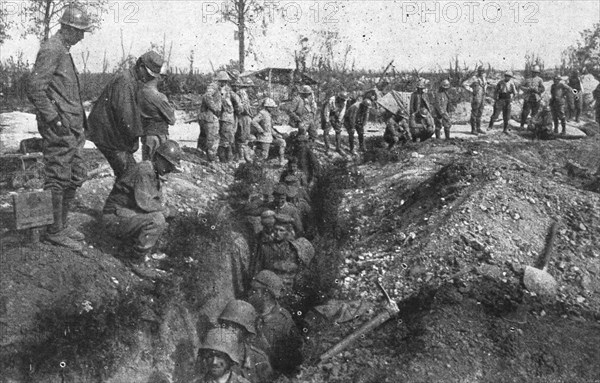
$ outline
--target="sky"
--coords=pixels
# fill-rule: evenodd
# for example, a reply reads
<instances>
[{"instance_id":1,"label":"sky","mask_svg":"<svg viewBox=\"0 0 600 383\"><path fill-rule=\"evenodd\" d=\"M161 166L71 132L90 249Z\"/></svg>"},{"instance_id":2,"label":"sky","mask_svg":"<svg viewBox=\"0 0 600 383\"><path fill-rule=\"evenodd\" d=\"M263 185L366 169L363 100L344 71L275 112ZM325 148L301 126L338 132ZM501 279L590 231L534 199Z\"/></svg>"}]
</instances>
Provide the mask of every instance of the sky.
<instances>
[{"instance_id":1,"label":"sky","mask_svg":"<svg viewBox=\"0 0 600 383\"><path fill-rule=\"evenodd\" d=\"M450 60L457 56L460 62L472 67L480 63L502 70L523 68L526 54L531 53L540 55L548 68L559 64L563 50L578 41L581 31L600 22L600 0L550 1L396 1L392 0L354 1L344 0L301 1L278 1L279 11L273 12L273 4L257 19L270 21L264 35L258 27L255 34L258 61L248 57L246 70L255 70L267 66L294 67L294 51L300 48L299 39L307 36L314 53L319 45L318 33L334 30L339 35L338 50L349 45L348 64L363 69L383 69L392 59L397 70L435 70L448 67ZM164 1L110 1L100 27L71 49L75 64L82 69L82 54L89 52L88 68L92 71L100 71L105 51L111 69L122 57L121 32L126 53L138 56L148 50L152 42L162 45L165 36L167 51L172 42L170 67L188 68L190 51L195 50L194 68L205 73L238 57L238 43L234 38L235 26L217 15L223 1ZM0 47L0 61L21 52L32 64L40 44L32 37L25 40L13 38ZM20 20L21 15L12 6L10 16ZM2 7L19 2L3 0Z\"/></svg>"}]
</instances>

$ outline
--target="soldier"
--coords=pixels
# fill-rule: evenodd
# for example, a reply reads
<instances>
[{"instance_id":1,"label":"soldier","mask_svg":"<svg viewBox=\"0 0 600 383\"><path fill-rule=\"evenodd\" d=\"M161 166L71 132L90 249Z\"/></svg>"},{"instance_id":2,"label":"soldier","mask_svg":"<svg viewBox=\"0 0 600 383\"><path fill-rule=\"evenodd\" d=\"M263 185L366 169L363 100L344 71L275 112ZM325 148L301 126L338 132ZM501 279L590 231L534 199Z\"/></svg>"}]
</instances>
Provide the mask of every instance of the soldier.
<instances>
[{"instance_id":1,"label":"soldier","mask_svg":"<svg viewBox=\"0 0 600 383\"><path fill-rule=\"evenodd\" d=\"M568 93L574 91L571 87L561 82L562 78L558 74L553 77L554 84L551 87L550 92L551 96L550 103L554 124L554 133L558 133L558 125L559 119L562 126L561 134L566 135L566 120L565 111Z\"/></svg>"},{"instance_id":2,"label":"soldier","mask_svg":"<svg viewBox=\"0 0 600 383\"><path fill-rule=\"evenodd\" d=\"M164 63L163 58L155 52L151 51L142 55L137 61L135 67L116 74L105 87L100 96L94 105L89 116L89 129L87 139L93 142L99 150L106 158L112 168L117 179L121 177L135 162L133 155L139 148L139 137L144 135L142 124L139 95L141 85L159 76Z\"/></svg>"},{"instance_id":3,"label":"soldier","mask_svg":"<svg viewBox=\"0 0 600 383\"><path fill-rule=\"evenodd\" d=\"M321 166L317 157L308 144L308 138L305 134L296 136L292 149L291 156L296 158L299 170L306 176L306 180L308 183L308 187L311 187L318 177L321 171Z\"/></svg>"},{"instance_id":4,"label":"soldier","mask_svg":"<svg viewBox=\"0 0 600 383\"><path fill-rule=\"evenodd\" d=\"M445 139L450 139L451 120L450 115L451 108L450 99L448 93L450 86L450 80L444 79L441 84L435 99L435 116L434 120L435 124L435 135L436 139L441 138L441 129L444 128Z\"/></svg>"},{"instance_id":5,"label":"soldier","mask_svg":"<svg viewBox=\"0 0 600 383\"><path fill-rule=\"evenodd\" d=\"M536 65L531 69L532 77L526 80L524 85L521 88L525 94L521 117L521 124L520 128L523 129L526 123L530 110L532 117L537 115L540 107L541 97L545 90L542 78L539 76L540 72L540 67Z\"/></svg>"},{"instance_id":6,"label":"soldier","mask_svg":"<svg viewBox=\"0 0 600 383\"><path fill-rule=\"evenodd\" d=\"M281 278L271 271L263 270L252 279L249 301L256 309L258 313L257 331L263 334L270 347L268 351L273 368L285 374L293 373L302 362L301 348L303 340L296 327L289 312L279 305L278 299L282 296L284 286Z\"/></svg>"},{"instance_id":7,"label":"soldier","mask_svg":"<svg viewBox=\"0 0 600 383\"><path fill-rule=\"evenodd\" d=\"M494 96L494 100L495 100L493 113L490 120L488 129L492 129L494 122L501 112L503 117L503 133L508 135L508 124L510 119L511 103L513 96L517 94L517 89L513 81L513 74L511 70L504 73L504 79L499 82L496 86Z\"/></svg>"},{"instance_id":8,"label":"soldier","mask_svg":"<svg viewBox=\"0 0 600 383\"><path fill-rule=\"evenodd\" d=\"M258 317L255 309L250 303L240 300L231 300L226 306L220 315L218 321L221 326L235 332L241 345L241 351L239 369L239 374L253 383L258 383L269 382L273 380L274 374L268 356L264 350L268 350L269 346L266 340L262 335L257 334L256 324Z\"/></svg>"},{"instance_id":9,"label":"soldier","mask_svg":"<svg viewBox=\"0 0 600 383\"><path fill-rule=\"evenodd\" d=\"M435 129L435 122L428 109L422 108L416 112L411 115L409 123L409 127L411 135L413 141L417 142L424 141L434 135Z\"/></svg>"},{"instance_id":10,"label":"soldier","mask_svg":"<svg viewBox=\"0 0 600 383\"><path fill-rule=\"evenodd\" d=\"M315 141L317 137L317 132L315 124L315 117L317 110L317 106L314 100L313 92L311 86L305 85L300 87L297 94L293 99L291 105L288 110L289 117L293 127L297 128L298 134L301 135L307 132L311 141Z\"/></svg>"},{"instance_id":11,"label":"soldier","mask_svg":"<svg viewBox=\"0 0 600 383\"><path fill-rule=\"evenodd\" d=\"M220 71L216 73L214 80L208 87L202 98L199 115L200 134L198 140L198 149L202 149L206 151L208 160L213 163L217 158L217 152L219 145L219 122L223 106L221 89L229 83L230 79L229 75L224 71Z\"/></svg>"},{"instance_id":12,"label":"soldier","mask_svg":"<svg viewBox=\"0 0 600 383\"><path fill-rule=\"evenodd\" d=\"M293 205L287 201L289 190L286 185L279 183L273 189L273 201L269 206L271 210L278 214L284 215L292 219L293 227L295 236L299 236L300 237L304 235L304 230L299 210Z\"/></svg>"},{"instance_id":13,"label":"soldier","mask_svg":"<svg viewBox=\"0 0 600 383\"><path fill-rule=\"evenodd\" d=\"M321 126L323 130L323 137L326 154L329 152L329 143L328 139L330 130L333 128L335 133L336 151L342 155L341 142L341 134L343 123L343 119L346 112L347 104L349 96L347 92L343 91L332 97L328 101L323 104Z\"/></svg>"},{"instance_id":14,"label":"soldier","mask_svg":"<svg viewBox=\"0 0 600 383\"><path fill-rule=\"evenodd\" d=\"M575 122L579 122L580 115L582 111L583 105L583 89L581 80L578 70L574 70L570 75L568 80L568 84L574 91L567 96L570 101L569 106L569 120L574 116L575 118Z\"/></svg>"},{"instance_id":15,"label":"soldier","mask_svg":"<svg viewBox=\"0 0 600 383\"><path fill-rule=\"evenodd\" d=\"M204 340L198 350L197 366L198 376L192 383L251 383L246 379L235 372L234 368L242 362L242 353L241 346L237 338L237 334L229 329L221 328L215 328L208 331Z\"/></svg>"},{"instance_id":16,"label":"soldier","mask_svg":"<svg viewBox=\"0 0 600 383\"><path fill-rule=\"evenodd\" d=\"M311 200L309 195L305 187L302 186L297 176L291 174L284 177L283 181L288 188L293 187L297 189L298 191L298 198L302 199L308 203L310 203Z\"/></svg>"},{"instance_id":17,"label":"soldier","mask_svg":"<svg viewBox=\"0 0 600 383\"><path fill-rule=\"evenodd\" d=\"M301 191L305 194L304 190L294 185L287 185L287 202L294 206L298 210L301 220L302 226L304 230L304 236L311 238L313 233L314 226L312 209L310 205L305 197L301 197ZM306 232L311 232L311 235L307 235ZM290 176L294 178L296 177Z\"/></svg>"},{"instance_id":18,"label":"soldier","mask_svg":"<svg viewBox=\"0 0 600 383\"><path fill-rule=\"evenodd\" d=\"M270 98L266 98L263 102L263 108L252 120L251 124L252 128L256 133L257 153L256 152L258 158L264 160L268 160L270 145L273 144L278 147L279 153L279 161L282 166L285 162L285 150L286 144L281 133L274 129L273 125L272 114L277 107L275 101Z\"/></svg>"},{"instance_id":19,"label":"soldier","mask_svg":"<svg viewBox=\"0 0 600 383\"><path fill-rule=\"evenodd\" d=\"M477 69L477 75L464 82L462 86L468 91L472 92L471 105L471 116L470 121L471 129L471 133L475 135L486 133L481 130L481 119L485 103L486 91L488 82L485 73L484 66L479 66Z\"/></svg>"},{"instance_id":20,"label":"soldier","mask_svg":"<svg viewBox=\"0 0 600 383\"><path fill-rule=\"evenodd\" d=\"M530 130L533 130L535 137L541 139L547 139L552 133L553 123L553 119L551 111L550 106L547 104L542 103L541 108L538 112L532 119L530 123Z\"/></svg>"},{"instance_id":21,"label":"soldier","mask_svg":"<svg viewBox=\"0 0 600 383\"><path fill-rule=\"evenodd\" d=\"M232 84L232 88L239 98L240 104L239 110L237 116L237 129L235 138L237 147L237 156L241 161L252 162L252 153L248 145L250 139L251 131L252 113L250 101L247 93L245 89L246 85L251 87L252 83L245 84L238 80Z\"/></svg>"},{"instance_id":22,"label":"soldier","mask_svg":"<svg viewBox=\"0 0 600 383\"><path fill-rule=\"evenodd\" d=\"M595 100L595 116L596 122L600 124L600 83L593 92L593 96Z\"/></svg>"},{"instance_id":23,"label":"soldier","mask_svg":"<svg viewBox=\"0 0 600 383\"><path fill-rule=\"evenodd\" d=\"M157 90L158 78L154 78L142 85L140 101L140 108L143 131L142 142L142 160L147 161L152 159L157 148L169 138L168 125L175 125L175 115L173 106L170 104L166 96ZM166 66L163 65L160 72L161 76L165 74Z\"/></svg>"},{"instance_id":24,"label":"soldier","mask_svg":"<svg viewBox=\"0 0 600 383\"><path fill-rule=\"evenodd\" d=\"M386 128L383 137L385 142L388 143L388 150L390 150L401 140L405 142L412 140L412 138L407 120L400 114L394 114L388 110L384 110L383 118L386 124Z\"/></svg>"},{"instance_id":25,"label":"soldier","mask_svg":"<svg viewBox=\"0 0 600 383\"><path fill-rule=\"evenodd\" d=\"M431 103L429 99L429 94L425 93L426 83L424 79L419 79L416 86L416 90L411 94L409 112L411 116L414 112L418 112L421 108L425 108L431 112L432 110Z\"/></svg>"},{"instance_id":26,"label":"soldier","mask_svg":"<svg viewBox=\"0 0 600 383\"><path fill-rule=\"evenodd\" d=\"M59 21L61 26L58 32L41 45L28 85L28 97L36 109L38 130L44 141L44 190L50 190L52 197L52 205L54 221L47 229L46 240L54 244L76 250L82 250L81 241L85 238L83 234L67 223L68 214L77 189L85 180L87 173L82 156L82 149L85 143L86 117L82 103L78 76L69 49L83 39L85 32L92 28L88 15L78 8L68 6Z\"/></svg>"},{"instance_id":27,"label":"soldier","mask_svg":"<svg viewBox=\"0 0 600 383\"><path fill-rule=\"evenodd\" d=\"M354 133L356 132L358 136L359 149L363 152L366 150L364 144L364 128L369 118L370 110L373 106L377 98L376 90L370 90L364 94L362 101L358 100L347 109L344 120L344 124L347 130L349 137L349 141L350 151L352 154L356 154L354 143Z\"/></svg>"},{"instance_id":28,"label":"soldier","mask_svg":"<svg viewBox=\"0 0 600 383\"><path fill-rule=\"evenodd\" d=\"M132 166L121 177L116 180L103 208L103 221L108 232L116 238L133 241L133 257L143 261L147 258L161 258L165 255L158 255L149 256L158 239L167 226L165 219L175 214L175 209L167 207L164 203L160 177L172 172L179 172L178 166L183 152L175 141L168 140L158 147L151 161L143 161Z\"/></svg>"},{"instance_id":29,"label":"soldier","mask_svg":"<svg viewBox=\"0 0 600 383\"><path fill-rule=\"evenodd\" d=\"M298 158L293 156L288 159L287 167L282 173L280 177L280 182L285 182L286 177L292 175L298 179L300 186L304 188L308 187L308 182L306 174L301 170L299 170L298 165Z\"/></svg>"},{"instance_id":30,"label":"soldier","mask_svg":"<svg viewBox=\"0 0 600 383\"><path fill-rule=\"evenodd\" d=\"M226 163L233 160L233 147L235 143L236 124L236 120L235 116L240 114L241 110L241 101L237 94L231 88L227 83L221 89L222 110L219 119L219 144L218 155L221 162Z\"/></svg>"}]
</instances>

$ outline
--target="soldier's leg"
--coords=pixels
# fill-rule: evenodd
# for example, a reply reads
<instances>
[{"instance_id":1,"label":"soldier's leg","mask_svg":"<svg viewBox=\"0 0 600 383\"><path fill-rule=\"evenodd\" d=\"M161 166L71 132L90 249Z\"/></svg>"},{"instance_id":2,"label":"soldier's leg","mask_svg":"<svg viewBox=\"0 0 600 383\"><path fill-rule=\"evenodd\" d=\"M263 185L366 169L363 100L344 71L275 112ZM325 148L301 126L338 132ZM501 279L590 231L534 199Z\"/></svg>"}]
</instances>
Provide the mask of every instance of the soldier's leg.
<instances>
[{"instance_id":1,"label":"soldier's leg","mask_svg":"<svg viewBox=\"0 0 600 383\"><path fill-rule=\"evenodd\" d=\"M521 117L520 126L521 129L524 129L525 125L527 121L527 117L529 116L530 111L532 112L532 116L535 116L535 112L532 107L532 102L526 99L523 102Z\"/></svg>"},{"instance_id":2,"label":"soldier's leg","mask_svg":"<svg viewBox=\"0 0 600 383\"><path fill-rule=\"evenodd\" d=\"M352 153L355 153L354 148L354 136L355 130L353 126L348 126L347 124L346 128L348 133L349 141L349 148Z\"/></svg>"},{"instance_id":3,"label":"soldier's leg","mask_svg":"<svg viewBox=\"0 0 600 383\"><path fill-rule=\"evenodd\" d=\"M532 103L531 113L532 117L536 116L540 110L541 106L540 100Z\"/></svg>"},{"instance_id":4,"label":"soldier's leg","mask_svg":"<svg viewBox=\"0 0 600 383\"><path fill-rule=\"evenodd\" d=\"M484 106L484 102L480 102L478 105L476 117L476 125L477 131L479 134L483 134L485 133L481 128L481 120L483 113Z\"/></svg>"},{"instance_id":5,"label":"soldier's leg","mask_svg":"<svg viewBox=\"0 0 600 383\"><path fill-rule=\"evenodd\" d=\"M132 240L134 244L133 249L134 256L142 257L150 252L155 245L158 239L167 226L164 216L161 212L156 212L144 214L140 214L128 209L118 209L116 214L108 214L103 217L104 223L108 232L118 238Z\"/></svg>"},{"instance_id":6,"label":"soldier's leg","mask_svg":"<svg viewBox=\"0 0 600 383\"><path fill-rule=\"evenodd\" d=\"M273 142L273 144L277 146L278 148L278 153L280 165L283 165L285 162L285 155L286 143L284 139L282 138L275 138Z\"/></svg>"},{"instance_id":7,"label":"soldier's leg","mask_svg":"<svg viewBox=\"0 0 600 383\"><path fill-rule=\"evenodd\" d=\"M496 100L493 107L493 112L489 122L488 129L492 129L493 126L495 121L498 117L502 109L502 104L501 100Z\"/></svg>"},{"instance_id":8,"label":"soldier's leg","mask_svg":"<svg viewBox=\"0 0 600 383\"><path fill-rule=\"evenodd\" d=\"M476 120L477 108L477 103L472 101L471 106L471 114L469 122L471 127L471 134L477 135L477 127L476 123L477 119Z\"/></svg>"},{"instance_id":9,"label":"soldier's leg","mask_svg":"<svg viewBox=\"0 0 600 383\"><path fill-rule=\"evenodd\" d=\"M596 105L595 116L596 122L600 124L600 101L596 100Z\"/></svg>"},{"instance_id":10,"label":"soldier's leg","mask_svg":"<svg viewBox=\"0 0 600 383\"><path fill-rule=\"evenodd\" d=\"M336 152L337 152L341 154L342 153L341 142L341 136L342 128L341 124L336 124L338 125L334 126L335 132L335 136Z\"/></svg>"},{"instance_id":11,"label":"soldier's leg","mask_svg":"<svg viewBox=\"0 0 600 383\"><path fill-rule=\"evenodd\" d=\"M558 127L559 121L558 123L559 118L558 117L558 113L556 104L552 104L551 109L552 118L553 118L554 133L558 133Z\"/></svg>"},{"instance_id":12,"label":"soldier's leg","mask_svg":"<svg viewBox=\"0 0 600 383\"><path fill-rule=\"evenodd\" d=\"M364 140L364 125L358 125L360 126L356 126L356 129L358 137L359 149L361 152L365 152L366 150Z\"/></svg>"},{"instance_id":13,"label":"soldier's leg","mask_svg":"<svg viewBox=\"0 0 600 383\"><path fill-rule=\"evenodd\" d=\"M449 120L445 119L444 120L443 122L445 139L450 139L451 122Z\"/></svg>"},{"instance_id":14,"label":"soldier's leg","mask_svg":"<svg viewBox=\"0 0 600 383\"><path fill-rule=\"evenodd\" d=\"M259 142L257 143L258 153L256 153L258 159L265 160L267 160L269 155L270 145L272 144L268 143Z\"/></svg>"},{"instance_id":15,"label":"soldier's leg","mask_svg":"<svg viewBox=\"0 0 600 383\"><path fill-rule=\"evenodd\" d=\"M81 241L86 238L83 234L68 224L68 216L73 201L75 197L77 188L81 187L87 178L87 171L83 157L82 150L85 143L85 136L82 134L76 137L76 144L77 148L74 152L71 162L71 183L63 190L62 214L62 218L65 235L72 239Z\"/></svg>"},{"instance_id":16,"label":"soldier's leg","mask_svg":"<svg viewBox=\"0 0 600 383\"><path fill-rule=\"evenodd\" d=\"M502 100L504 101L502 106L503 122L503 132L508 132L508 127L511 116L510 115L511 109L511 105L510 100Z\"/></svg>"},{"instance_id":17,"label":"soldier's leg","mask_svg":"<svg viewBox=\"0 0 600 383\"><path fill-rule=\"evenodd\" d=\"M579 122L581 113L583 108L583 95L580 94L578 98L576 99L575 112L575 121L578 122Z\"/></svg>"},{"instance_id":18,"label":"soldier's leg","mask_svg":"<svg viewBox=\"0 0 600 383\"><path fill-rule=\"evenodd\" d=\"M329 133L331 129L331 124L329 123L323 122L322 124L323 136L323 140L325 148L325 152L328 153L329 151L329 143L328 139L329 137Z\"/></svg>"},{"instance_id":19,"label":"soldier's leg","mask_svg":"<svg viewBox=\"0 0 600 383\"><path fill-rule=\"evenodd\" d=\"M199 121L199 127L200 127L198 140L197 143L197 149L205 151L207 150L207 141L206 143L207 138L206 134L207 128L206 126L207 122L200 120Z\"/></svg>"},{"instance_id":20,"label":"soldier's leg","mask_svg":"<svg viewBox=\"0 0 600 383\"><path fill-rule=\"evenodd\" d=\"M566 134L566 116L565 112L566 106L565 104L558 104L557 116L561 123L562 130L561 132L563 135Z\"/></svg>"},{"instance_id":21,"label":"soldier's leg","mask_svg":"<svg viewBox=\"0 0 600 383\"><path fill-rule=\"evenodd\" d=\"M141 137L142 145L142 160L147 161L151 160L155 152L158 147L162 143L160 137L156 135L150 135Z\"/></svg>"},{"instance_id":22,"label":"soldier's leg","mask_svg":"<svg viewBox=\"0 0 600 383\"><path fill-rule=\"evenodd\" d=\"M318 136L317 128L315 123L311 120L308 124L308 129L309 139L311 142L315 142L317 140Z\"/></svg>"},{"instance_id":23,"label":"soldier's leg","mask_svg":"<svg viewBox=\"0 0 600 383\"><path fill-rule=\"evenodd\" d=\"M441 118L435 118L434 122L435 124L435 137L436 139L440 139L441 138L442 120Z\"/></svg>"},{"instance_id":24,"label":"soldier's leg","mask_svg":"<svg viewBox=\"0 0 600 383\"><path fill-rule=\"evenodd\" d=\"M206 148L208 160L212 162L217 159L217 152L219 145L219 122L207 122L205 126L206 128Z\"/></svg>"}]
</instances>

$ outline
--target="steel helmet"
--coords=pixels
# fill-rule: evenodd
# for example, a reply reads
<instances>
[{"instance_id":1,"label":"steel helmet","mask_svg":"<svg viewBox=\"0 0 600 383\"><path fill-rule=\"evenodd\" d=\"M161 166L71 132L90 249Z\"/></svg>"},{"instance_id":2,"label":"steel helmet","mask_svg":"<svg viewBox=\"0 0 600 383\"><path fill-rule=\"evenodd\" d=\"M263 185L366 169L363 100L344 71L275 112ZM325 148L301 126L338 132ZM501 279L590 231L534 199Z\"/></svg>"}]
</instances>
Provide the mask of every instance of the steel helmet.
<instances>
[{"instance_id":1,"label":"steel helmet","mask_svg":"<svg viewBox=\"0 0 600 383\"><path fill-rule=\"evenodd\" d=\"M270 223L273 224L275 223L275 215L277 214L273 211L271 210L267 210L261 213L261 223L266 224Z\"/></svg>"},{"instance_id":2,"label":"steel helmet","mask_svg":"<svg viewBox=\"0 0 600 383\"><path fill-rule=\"evenodd\" d=\"M348 92L344 91L340 91L342 92L339 92L337 96L342 99L344 100L348 100L349 99L349 95Z\"/></svg>"},{"instance_id":3,"label":"steel helmet","mask_svg":"<svg viewBox=\"0 0 600 383\"><path fill-rule=\"evenodd\" d=\"M250 334L256 334L256 327L255 323L257 318L257 314L255 308L249 303L242 300L231 300L226 306L218 319L235 323L245 328Z\"/></svg>"},{"instance_id":4,"label":"steel helmet","mask_svg":"<svg viewBox=\"0 0 600 383\"><path fill-rule=\"evenodd\" d=\"M263 106L266 107L271 107L275 108L278 106L272 98L265 98L263 102Z\"/></svg>"},{"instance_id":5,"label":"steel helmet","mask_svg":"<svg viewBox=\"0 0 600 383\"><path fill-rule=\"evenodd\" d=\"M215 76L215 80L220 81L230 81L231 79L229 75L228 75L226 71L218 71Z\"/></svg>"},{"instance_id":6,"label":"steel helmet","mask_svg":"<svg viewBox=\"0 0 600 383\"><path fill-rule=\"evenodd\" d=\"M484 69L483 65L479 65L481 66L478 66L477 71L479 72L483 72L485 71L485 67Z\"/></svg>"},{"instance_id":7,"label":"steel helmet","mask_svg":"<svg viewBox=\"0 0 600 383\"><path fill-rule=\"evenodd\" d=\"M92 24L90 19L87 13L83 10L77 7L68 4L59 22L60 24L67 25L74 28L88 32L92 29Z\"/></svg>"},{"instance_id":8,"label":"steel helmet","mask_svg":"<svg viewBox=\"0 0 600 383\"><path fill-rule=\"evenodd\" d=\"M533 73L540 73L541 71L540 66L538 65L534 65L531 71Z\"/></svg>"},{"instance_id":9,"label":"steel helmet","mask_svg":"<svg viewBox=\"0 0 600 383\"><path fill-rule=\"evenodd\" d=\"M558 81L562 80L561 76L558 74L556 74L553 78L553 80L560 80Z\"/></svg>"},{"instance_id":10,"label":"steel helmet","mask_svg":"<svg viewBox=\"0 0 600 383\"><path fill-rule=\"evenodd\" d=\"M199 355L202 350L209 350L218 351L228 355L231 360L236 363L239 364L241 360L242 351L241 350L241 346L238 340L237 334L233 330L225 328L213 328L208 331L204 340L199 347Z\"/></svg>"},{"instance_id":11,"label":"steel helmet","mask_svg":"<svg viewBox=\"0 0 600 383\"><path fill-rule=\"evenodd\" d=\"M253 278L253 282L255 282L264 287L273 294L274 298L278 298L281 296L284 285L282 279L276 274L272 271L268 270L262 270Z\"/></svg>"},{"instance_id":12,"label":"steel helmet","mask_svg":"<svg viewBox=\"0 0 600 383\"><path fill-rule=\"evenodd\" d=\"M172 140L167 140L156 149L156 153L162 157L166 160L176 168L178 168L180 164L180 161L183 156L183 152L180 147L178 143Z\"/></svg>"},{"instance_id":13,"label":"steel helmet","mask_svg":"<svg viewBox=\"0 0 600 383\"><path fill-rule=\"evenodd\" d=\"M450 87L450 83L448 79L444 79L441 84L441 87L445 89L451 88Z\"/></svg>"},{"instance_id":14,"label":"steel helmet","mask_svg":"<svg viewBox=\"0 0 600 383\"><path fill-rule=\"evenodd\" d=\"M506 71L504 74L504 76L511 77L511 78L514 77L513 74L513 72L509 70L510 71Z\"/></svg>"},{"instance_id":15,"label":"steel helmet","mask_svg":"<svg viewBox=\"0 0 600 383\"><path fill-rule=\"evenodd\" d=\"M426 86L425 80L423 79L419 79L416 86L417 88L424 89Z\"/></svg>"},{"instance_id":16,"label":"steel helmet","mask_svg":"<svg viewBox=\"0 0 600 383\"><path fill-rule=\"evenodd\" d=\"M300 88L299 93L302 94L308 94L312 93L312 88L308 85L304 85Z\"/></svg>"}]
</instances>

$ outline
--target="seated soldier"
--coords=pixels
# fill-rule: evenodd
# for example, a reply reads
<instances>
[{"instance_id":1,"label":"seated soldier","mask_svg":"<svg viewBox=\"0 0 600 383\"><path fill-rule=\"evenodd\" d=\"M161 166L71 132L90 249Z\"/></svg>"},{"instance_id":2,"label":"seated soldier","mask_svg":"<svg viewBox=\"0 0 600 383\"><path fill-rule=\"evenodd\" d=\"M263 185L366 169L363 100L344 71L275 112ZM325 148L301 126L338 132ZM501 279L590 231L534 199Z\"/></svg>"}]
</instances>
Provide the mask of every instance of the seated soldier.
<instances>
[{"instance_id":1,"label":"seated soldier","mask_svg":"<svg viewBox=\"0 0 600 383\"><path fill-rule=\"evenodd\" d=\"M269 360L269 358L265 351L270 348L264 336L257 334L256 324L258 317L255 309L250 303L240 300L232 300L226 306L218 319L219 325L224 328L230 329L236 333L242 346L242 352L240 360L239 370L239 374L253 383L269 382L273 380L274 376Z\"/></svg>"},{"instance_id":2,"label":"seated soldier","mask_svg":"<svg viewBox=\"0 0 600 383\"><path fill-rule=\"evenodd\" d=\"M550 106L548 104L544 103L537 114L532 118L528 128L533 131L536 138L541 139L547 139L552 137L553 123L553 119Z\"/></svg>"},{"instance_id":3,"label":"seated soldier","mask_svg":"<svg viewBox=\"0 0 600 383\"><path fill-rule=\"evenodd\" d=\"M429 138L432 137L435 132L435 123L433 118L427 108L422 108L414 113L410 116L409 127L413 142L417 142L424 141Z\"/></svg>"},{"instance_id":4,"label":"seated soldier","mask_svg":"<svg viewBox=\"0 0 600 383\"><path fill-rule=\"evenodd\" d=\"M386 124L386 128L383 137L386 143L388 143L388 149L392 149L398 142L402 141L406 142L412 139L409 129L408 123L404 117L400 114L394 114L388 110L384 110L383 117Z\"/></svg>"},{"instance_id":5,"label":"seated soldier","mask_svg":"<svg viewBox=\"0 0 600 383\"><path fill-rule=\"evenodd\" d=\"M303 340L292 319L290 312L283 308L278 302L283 290L283 281L271 271L263 270L252 279L249 302L254 306L258 313L257 331L263 334L269 346L267 353L274 369L285 374L293 374L302 362L302 356L301 351Z\"/></svg>"},{"instance_id":6,"label":"seated soldier","mask_svg":"<svg viewBox=\"0 0 600 383\"><path fill-rule=\"evenodd\" d=\"M286 185L282 184L277 184L273 190L273 202L267 205L269 209L273 210L275 213L292 217L295 236L300 237L304 236L304 230L300 213L296 207L287 201L289 191Z\"/></svg>"},{"instance_id":7,"label":"seated soldier","mask_svg":"<svg viewBox=\"0 0 600 383\"><path fill-rule=\"evenodd\" d=\"M103 211L103 221L108 232L116 238L133 241L133 256L143 261L147 259L160 236L166 227L165 219L174 213L175 209L169 208L164 204L160 178L170 172L179 172L178 166L183 153L175 141L168 140L159 146L153 156L151 161L142 161L129 168L115 183L106 201ZM153 258L161 258L165 255L154 255Z\"/></svg>"},{"instance_id":8,"label":"seated soldier","mask_svg":"<svg viewBox=\"0 0 600 383\"><path fill-rule=\"evenodd\" d=\"M286 177L290 175L296 176L299 182L301 187L308 187L308 181L305 173L298 168L298 159L293 156L288 158L287 168L283 171L280 177L280 182L284 182Z\"/></svg>"},{"instance_id":9,"label":"seated soldier","mask_svg":"<svg viewBox=\"0 0 600 383\"><path fill-rule=\"evenodd\" d=\"M191 383L250 383L247 379L239 375L233 370L235 366L241 364L241 350L242 346L238 340L236 333L230 329L220 328L215 328L209 330L199 348L198 353L196 371L196 378Z\"/></svg>"}]
</instances>

